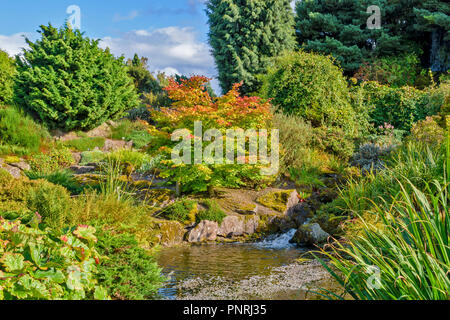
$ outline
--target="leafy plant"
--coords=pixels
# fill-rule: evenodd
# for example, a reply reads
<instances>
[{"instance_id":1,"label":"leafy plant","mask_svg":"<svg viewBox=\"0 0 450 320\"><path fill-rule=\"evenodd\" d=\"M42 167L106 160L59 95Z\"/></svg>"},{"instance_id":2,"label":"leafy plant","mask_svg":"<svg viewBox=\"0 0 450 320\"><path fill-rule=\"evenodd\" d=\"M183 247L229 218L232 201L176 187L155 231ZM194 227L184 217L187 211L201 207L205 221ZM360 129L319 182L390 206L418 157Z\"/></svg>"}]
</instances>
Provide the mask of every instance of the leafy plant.
<instances>
[{"instance_id":1,"label":"leafy plant","mask_svg":"<svg viewBox=\"0 0 450 320\"><path fill-rule=\"evenodd\" d=\"M4 104L8 103L12 100L13 96L13 91L14 77L16 73L16 68L13 59L9 57L7 53L1 50L0 51L0 104Z\"/></svg>"},{"instance_id":2,"label":"leafy plant","mask_svg":"<svg viewBox=\"0 0 450 320\"><path fill-rule=\"evenodd\" d=\"M49 229L41 230L37 227L38 221L37 215L32 227L27 226L18 221L7 221L0 217L0 300L52 300L63 299L67 300L96 299L104 300L109 298L105 289L97 284L95 278L96 264L100 263L100 257L95 248L96 238L94 234L96 229L86 226L80 226L73 228L61 235L54 234Z\"/></svg>"},{"instance_id":3,"label":"leafy plant","mask_svg":"<svg viewBox=\"0 0 450 320\"><path fill-rule=\"evenodd\" d=\"M66 168L73 164L74 159L70 150L64 146L59 144L55 144L57 145L52 146L50 150L46 153L41 153L34 155L28 160L32 170L36 172L45 174L49 174L62 168Z\"/></svg>"}]
</instances>

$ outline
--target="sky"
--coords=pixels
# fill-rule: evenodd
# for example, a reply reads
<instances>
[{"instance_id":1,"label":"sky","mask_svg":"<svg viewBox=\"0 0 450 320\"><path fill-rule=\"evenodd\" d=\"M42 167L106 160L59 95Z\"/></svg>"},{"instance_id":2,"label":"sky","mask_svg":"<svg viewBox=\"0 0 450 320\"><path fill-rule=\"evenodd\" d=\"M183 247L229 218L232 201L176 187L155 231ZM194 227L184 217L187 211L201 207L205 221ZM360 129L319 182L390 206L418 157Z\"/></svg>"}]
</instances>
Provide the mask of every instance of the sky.
<instances>
[{"instance_id":1,"label":"sky","mask_svg":"<svg viewBox=\"0 0 450 320\"><path fill-rule=\"evenodd\" d=\"M155 72L162 71L169 75L179 74L190 75L204 75L214 79L217 73L207 40L208 28L204 0L38 0L23 0L19 1L3 0L0 15L0 48L12 55L19 54L26 45L24 35L33 41L39 38L37 31L40 25L50 23L54 26L61 27L71 15L67 13L68 6L74 5L80 7L81 17L80 21L81 31L91 38L100 39L100 46L104 48L109 47L112 53L118 56L123 55L127 58L132 58L135 53L148 58L150 71ZM212 84L216 92L220 92L217 81L213 79Z\"/></svg>"}]
</instances>

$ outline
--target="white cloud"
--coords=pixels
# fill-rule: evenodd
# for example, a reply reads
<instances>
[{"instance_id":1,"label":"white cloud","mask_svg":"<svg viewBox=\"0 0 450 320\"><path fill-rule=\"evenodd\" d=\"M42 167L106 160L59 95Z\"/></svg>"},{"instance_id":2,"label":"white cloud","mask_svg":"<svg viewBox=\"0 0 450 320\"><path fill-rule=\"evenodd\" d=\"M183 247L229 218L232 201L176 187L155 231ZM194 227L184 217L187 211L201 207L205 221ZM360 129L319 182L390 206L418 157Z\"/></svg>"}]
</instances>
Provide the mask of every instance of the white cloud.
<instances>
[{"instance_id":1,"label":"white cloud","mask_svg":"<svg viewBox=\"0 0 450 320\"><path fill-rule=\"evenodd\" d=\"M197 39L195 31L191 28L184 28L173 26L154 30L135 30L124 34L120 37L104 37L99 45L104 48L109 47L114 55L125 55L125 57L130 58L136 53L140 56L146 56L149 60L150 69L153 71L166 69L171 72L186 74L201 74L211 76L214 72L214 61L211 55L209 46L205 43L201 42Z\"/></svg>"},{"instance_id":2,"label":"white cloud","mask_svg":"<svg viewBox=\"0 0 450 320\"><path fill-rule=\"evenodd\" d=\"M9 36L1 35L0 36L0 49L7 52L10 56L13 56L22 52L22 48L28 48L28 46L25 41L25 36L29 36L29 34L27 33L17 33Z\"/></svg>"}]
</instances>

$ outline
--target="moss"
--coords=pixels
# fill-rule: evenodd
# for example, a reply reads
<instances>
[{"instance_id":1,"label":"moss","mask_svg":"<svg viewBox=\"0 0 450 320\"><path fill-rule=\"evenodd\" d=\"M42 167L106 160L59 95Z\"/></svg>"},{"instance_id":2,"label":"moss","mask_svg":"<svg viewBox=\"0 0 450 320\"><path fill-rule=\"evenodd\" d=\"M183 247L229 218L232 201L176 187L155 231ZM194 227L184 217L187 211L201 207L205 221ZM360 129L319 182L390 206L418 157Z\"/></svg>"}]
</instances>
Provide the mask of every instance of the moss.
<instances>
[{"instance_id":1,"label":"moss","mask_svg":"<svg viewBox=\"0 0 450 320\"><path fill-rule=\"evenodd\" d=\"M176 221L166 221L162 220L157 223L158 228L157 231L157 237L160 244L164 246L171 246L181 244L183 240L184 236L186 232L182 224Z\"/></svg>"},{"instance_id":2,"label":"moss","mask_svg":"<svg viewBox=\"0 0 450 320\"><path fill-rule=\"evenodd\" d=\"M19 157L15 156L8 156L4 158L4 162L8 164L12 164L21 162L21 159Z\"/></svg>"},{"instance_id":3,"label":"moss","mask_svg":"<svg viewBox=\"0 0 450 320\"><path fill-rule=\"evenodd\" d=\"M281 191L273 191L268 193L261 196L257 199L257 202L266 207L274 210L280 212L285 212L287 209L287 203L289 198L294 190L285 190Z\"/></svg>"}]
</instances>

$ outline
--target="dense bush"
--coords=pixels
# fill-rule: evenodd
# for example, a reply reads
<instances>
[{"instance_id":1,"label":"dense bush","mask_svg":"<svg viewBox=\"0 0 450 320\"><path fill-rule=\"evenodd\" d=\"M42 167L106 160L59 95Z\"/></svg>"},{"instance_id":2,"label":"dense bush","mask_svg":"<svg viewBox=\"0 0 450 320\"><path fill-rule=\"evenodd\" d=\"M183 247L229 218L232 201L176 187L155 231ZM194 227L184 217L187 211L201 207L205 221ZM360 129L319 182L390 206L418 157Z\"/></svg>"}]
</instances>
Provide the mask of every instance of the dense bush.
<instances>
[{"instance_id":1,"label":"dense bush","mask_svg":"<svg viewBox=\"0 0 450 320\"><path fill-rule=\"evenodd\" d=\"M138 103L138 98L131 79L128 75L122 58L116 59L108 50L103 50L98 47L98 42L83 36L78 30L74 31L67 26L58 30L50 25L41 27L40 33L42 38L34 43L27 39L30 49L24 51L23 59L17 59L18 71L16 82L16 93L18 105L24 108L52 128L60 128L65 130L80 129L86 130L94 128L109 119L115 119L123 115L124 111L134 108Z\"/></svg>"},{"instance_id":2,"label":"dense bush","mask_svg":"<svg viewBox=\"0 0 450 320\"><path fill-rule=\"evenodd\" d=\"M10 58L6 52L0 50L0 104L7 104L12 100L13 96L13 90L14 78L16 70L14 60Z\"/></svg>"},{"instance_id":3,"label":"dense bush","mask_svg":"<svg viewBox=\"0 0 450 320\"><path fill-rule=\"evenodd\" d=\"M29 189L29 193L27 196L27 207L34 212L37 212L41 215L43 223L55 230L59 230L66 226L69 213L70 201L70 195L64 187L53 184L43 180L40 181L40 182Z\"/></svg>"},{"instance_id":4,"label":"dense bush","mask_svg":"<svg viewBox=\"0 0 450 320\"><path fill-rule=\"evenodd\" d=\"M196 215L198 211L198 205L196 201L185 198L177 201L164 210L163 215L166 218L170 220L178 221L182 223L190 224L196 221Z\"/></svg>"},{"instance_id":5,"label":"dense bush","mask_svg":"<svg viewBox=\"0 0 450 320\"><path fill-rule=\"evenodd\" d=\"M45 153L40 153L33 156L28 160L32 170L39 173L49 174L60 169L66 168L74 163L74 159L70 149L60 144L56 144L51 146L49 150Z\"/></svg>"},{"instance_id":6,"label":"dense bush","mask_svg":"<svg viewBox=\"0 0 450 320\"><path fill-rule=\"evenodd\" d=\"M98 273L97 277L101 285L107 288L109 293L114 299L125 300L145 300L157 298L158 289L162 286L164 279L153 256L148 252L140 247L133 234L127 233L119 233L103 228L98 234L98 241L97 248L100 254L109 257L98 268Z\"/></svg>"},{"instance_id":7,"label":"dense bush","mask_svg":"<svg viewBox=\"0 0 450 320\"><path fill-rule=\"evenodd\" d=\"M333 60L329 57L300 51L288 53L274 60L264 79L263 94L266 98L273 98L272 103L280 107L285 113L297 115L310 122L314 127L327 126L337 126L343 128L350 135L355 135L357 128L355 113L349 102L349 89L341 70L333 64Z\"/></svg>"},{"instance_id":8,"label":"dense bush","mask_svg":"<svg viewBox=\"0 0 450 320\"><path fill-rule=\"evenodd\" d=\"M27 154L37 152L42 140L43 139L48 137L48 132L42 127L34 122L33 120L26 116L18 109L13 107L8 107L4 108L0 107L0 144L8 145L18 147L23 151L22 154ZM10 151L14 151L13 147Z\"/></svg>"},{"instance_id":9,"label":"dense bush","mask_svg":"<svg viewBox=\"0 0 450 320\"><path fill-rule=\"evenodd\" d=\"M357 79L361 81L375 81L381 84L396 87L413 86L421 89L431 84L432 79L426 70L421 69L420 60L416 54L406 54L398 56L380 58L370 62L365 62L354 76Z\"/></svg>"},{"instance_id":10,"label":"dense bush","mask_svg":"<svg viewBox=\"0 0 450 320\"><path fill-rule=\"evenodd\" d=\"M44 230L38 229L38 214L30 227L22 224L20 220L14 221L7 221L0 217L0 300L54 300L109 299L105 288L98 286L95 279L96 265L100 263L100 257L94 246L97 240L94 234L96 229L86 226L78 226L61 235L52 233L49 229Z\"/></svg>"},{"instance_id":11,"label":"dense bush","mask_svg":"<svg viewBox=\"0 0 450 320\"><path fill-rule=\"evenodd\" d=\"M438 113L444 101L444 96L439 90L422 91L409 86L398 88L394 88L373 82L366 82L362 84L365 92L365 103L370 110L370 119L373 124L378 127L387 122L394 126L397 129L409 131L412 125L416 122L434 114Z\"/></svg>"}]
</instances>

